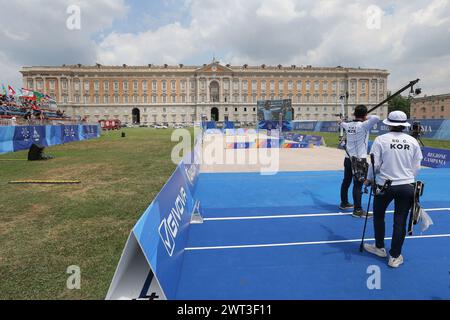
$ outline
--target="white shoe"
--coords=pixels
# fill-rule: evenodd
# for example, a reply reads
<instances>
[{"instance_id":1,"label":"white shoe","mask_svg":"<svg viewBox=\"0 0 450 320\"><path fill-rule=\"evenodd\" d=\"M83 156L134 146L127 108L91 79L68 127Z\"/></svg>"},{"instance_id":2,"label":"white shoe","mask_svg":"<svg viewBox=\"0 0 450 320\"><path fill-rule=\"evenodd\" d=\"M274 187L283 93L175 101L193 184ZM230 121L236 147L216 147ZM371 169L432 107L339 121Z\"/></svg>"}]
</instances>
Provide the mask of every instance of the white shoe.
<instances>
[{"instance_id":1,"label":"white shoe","mask_svg":"<svg viewBox=\"0 0 450 320\"><path fill-rule=\"evenodd\" d=\"M397 268L401 266L404 262L404 259L402 255L401 255L397 258L390 257L388 265L392 268Z\"/></svg>"},{"instance_id":2,"label":"white shoe","mask_svg":"<svg viewBox=\"0 0 450 320\"><path fill-rule=\"evenodd\" d=\"M382 258L386 258L387 257L387 253L385 248L379 249L381 248L377 248L375 245L365 244L364 245L364 249L368 252Z\"/></svg>"}]
</instances>

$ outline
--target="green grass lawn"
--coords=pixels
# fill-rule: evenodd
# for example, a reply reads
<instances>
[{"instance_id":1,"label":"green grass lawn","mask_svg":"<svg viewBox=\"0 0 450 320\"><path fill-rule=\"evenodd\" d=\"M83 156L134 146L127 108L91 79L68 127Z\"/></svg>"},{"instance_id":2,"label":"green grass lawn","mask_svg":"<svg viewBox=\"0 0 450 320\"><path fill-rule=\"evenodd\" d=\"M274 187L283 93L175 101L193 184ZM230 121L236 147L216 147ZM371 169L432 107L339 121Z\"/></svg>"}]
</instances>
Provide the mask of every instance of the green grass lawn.
<instances>
[{"instance_id":1,"label":"green grass lawn","mask_svg":"<svg viewBox=\"0 0 450 320\"><path fill-rule=\"evenodd\" d=\"M172 130L126 129L127 138L120 138L120 131L106 133L99 139L48 148L45 153L55 155L55 159L47 162L1 161L3 159L26 159L26 151L0 156L0 295L0 299L104 299L130 230L177 167L169 160L174 143L170 142ZM64 179L82 180L82 185L61 186L9 185L8 181L22 179ZM70 291L66 289L67 267L73 265L80 266L82 275L81 290Z\"/></svg>"},{"instance_id":2,"label":"green grass lawn","mask_svg":"<svg viewBox=\"0 0 450 320\"><path fill-rule=\"evenodd\" d=\"M337 147L339 143L339 134L337 133L331 133L313 132L315 133L307 132L299 132L299 133L308 135L312 135L311 134L320 136L324 137L326 143L328 147ZM450 141L436 140L426 139L422 139L422 140L427 147L443 149L450 149ZM371 136L371 140L375 140L376 136Z\"/></svg>"},{"instance_id":3,"label":"green grass lawn","mask_svg":"<svg viewBox=\"0 0 450 320\"><path fill-rule=\"evenodd\" d=\"M163 186L176 167L170 160L173 144L170 140L172 130L126 129L127 138L120 138L120 132L108 132L98 139L49 148L45 151L56 158L47 162L1 161L7 159L26 159L26 152L0 155L0 299L104 299L130 230ZM8 185L9 180L46 179L82 180L82 185L58 186ZM67 268L72 265L80 266L82 274L81 290L66 290ZM338 146L338 134L320 133L326 140L328 146ZM450 141L442 142L425 140L426 145L450 149Z\"/></svg>"}]
</instances>

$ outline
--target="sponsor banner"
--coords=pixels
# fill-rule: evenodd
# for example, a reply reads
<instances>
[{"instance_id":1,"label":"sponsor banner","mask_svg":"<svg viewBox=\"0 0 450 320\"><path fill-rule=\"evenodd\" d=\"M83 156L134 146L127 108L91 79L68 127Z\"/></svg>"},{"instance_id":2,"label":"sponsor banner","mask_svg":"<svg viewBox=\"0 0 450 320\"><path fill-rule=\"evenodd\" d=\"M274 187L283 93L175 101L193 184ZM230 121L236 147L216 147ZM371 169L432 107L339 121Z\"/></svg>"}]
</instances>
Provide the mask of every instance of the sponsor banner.
<instances>
[{"instance_id":1,"label":"sponsor banner","mask_svg":"<svg viewBox=\"0 0 450 320\"><path fill-rule=\"evenodd\" d=\"M225 121L223 127L224 130L230 129L234 129L235 127L235 123L230 121Z\"/></svg>"},{"instance_id":2,"label":"sponsor banner","mask_svg":"<svg viewBox=\"0 0 450 320\"><path fill-rule=\"evenodd\" d=\"M409 123L411 124L415 121L419 121L421 125L423 138L447 140L450 140L450 120L434 119L428 120L410 120ZM339 132L339 126L337 121L294 121L292 125L294 131L305 131L326 132L330 132L335 133ZM371 131L371 135L379 135L387 133L390 129L380 120L374 127Z\"/></svg>"},{"instance_id":3,"label":"sponsor banner","mask_svg":"<svg viewBox=\"0 0 450 320\"><path fill-rule=\"evenodd\" d=\"M14 147L14 151L26 150L30 148L33 144L37 144L46 147L48 146L46 138L46 130L45 126L16 126L13 141Z\"/></svg>"},{"instance_id":4,"label":"sponsor banner","mask_svg":"<svg viewBox=\"0 0 450 320\"><path fill-rule=\"evenodd\" d=\"M316 125L319 122L315 121L304 121L306 122L298 121L294 121L293 124L293 130L296 131L315 131Z\"/></svg>"},{"instance_id":5,"label":"sponsor banner","mask_svg":"<svg viewBox=\"0 0 450 320\"><path fill-rule=\"evenodd\" d=\"M336 121L332 122L323 122L321 123L321 127L320 131L323 132L336 133L340 131L340 127L338 122Z\"/></svg>"},{"instance_id":6,"label":"sponsor banner","mask_svg":"<svg viewBox=\"0 0 450 320\"><path fill-rule=\"evenodd\" d=\"M426 167L435 168L450 168L450 150L439 149L424 147L422 150L423 156L424 158L422 162L422 165Z\"/></svg>"},{"instance_id":7,"label":"sponsor banner","mask_svg":"<svg viewBox=\"0 0 450 320\"><path fill-rule=\"evenodd\" d=\"M85 126L79 126L80 138L80 140L86 140L95 138L99 137L99 129L98 125L87 125Z\"/></svg>"},{"instance_id":8,"label":"sponsor banner","mask_svg":"<svg viewBox=\"0 0 450 320\"><path fill-rule=\"evenodd\" d=\"M322 136L305 135L289 133L283 135L283 137L287 140L305 144L312 144L316 146L320 146L324 145Z\"/></svg>"},{"instance_id":9,"label":"sponsor banner","mask_svg":"<svg viewBox=\"0 0 450 320\"><path fill-rule=\"evenodd\" d=\"M212 129L217 129L217 123L214 121L209 121L204 123L203 127L205 130Z\"/></svg>"},{"instance_id":10,"label":"sponsor banner","mask_svg":"<svg viewBox=\"0 0 450 320\"><path fill-rule=\"evenodd\" d=\"M62 143L68 143L76 141L79 141L79 135L78 126L74 125L68 125L70 126L65 125L63 126L61 126L62 134Z\"/></svg>"},{"instance_id":11,"label":"sponsor banner","mask_svg":"<svg viewBox=\"0 0 450 320\"><path fill-rule=\"evenodd\" d=\"M423 131L422 137L425 138L434 139L436 134L437 134L442 125L444 121L445 120L417 120L421 123L422 133ZM381 120L379 123L375 125L373 129L371 130L371 134L376 135L380 135L389 132L389 127L385 125ZM408 121L411 125L414 121Z\"/></svg>"},{"instance_id":12,"label":"sponsor banner","mask_svg":"<svg viewBox=\"0 0 450 320\"><path fill-rule=\"evenodd\" d=\"M259 129L272 130L279 130L280 126L280 122L276 121L261 121L260 123L259 121L258 127ZM282 125L282 130L283 132L292 131L292 123L293 122L283 121L281 125Z\"/></svg>"},{"instance_id":13,"label":"sponsor banner","mask_svg":"<svg viewBox=\"0 0 450 320\"><path fill-rule=\"evenodd\" d=\"M96 138L100 136L99 125L83 126L68 126L62 125L60 126L10 126L0 127L0 153L17 152L15 151L27 150L35 143L45 147L63 144L64 143L88 139Z\"/></svg>"},{"instance_id":14,"label":"sponsor banner","mask_svg":"<svg viewBox=\"0 0 450 320\"><path fill-rule=\"evenodd\" d=\"M192 165L187 167L182 162L172 176L133 229L133 232L142 251L145 256L167 299L172 300L176 298L176 292L180 274L185 249L187 242L188 232L191 216L195 203L191 190L192 190L199 173L192 169Z\"/></svg>"}]
</instances>

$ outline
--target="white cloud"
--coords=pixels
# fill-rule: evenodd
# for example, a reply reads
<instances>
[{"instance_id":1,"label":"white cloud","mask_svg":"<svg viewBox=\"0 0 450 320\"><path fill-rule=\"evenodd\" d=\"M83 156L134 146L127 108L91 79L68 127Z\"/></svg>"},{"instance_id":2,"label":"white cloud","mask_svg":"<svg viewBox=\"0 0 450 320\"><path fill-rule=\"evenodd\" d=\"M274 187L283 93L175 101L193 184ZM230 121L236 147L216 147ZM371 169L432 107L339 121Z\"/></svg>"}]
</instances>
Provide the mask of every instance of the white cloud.
<instances>
[{"instance_id":1,"label":"white cloud","mask_svg":"<svg viewBox=\"0 0 450 320\"><path fill-rule=\"evenodd\" d=\"M165 26L153 32L151 31L135 35L133 34L123 34L113 33L108 36L99 44L98 49L97 60L103 64L119 64L124 63L132 65L154 63L161 63L176 64L183 60L185 57L198 52L198 48L195 47L196 39L195 34L175 23L170 25Z\"/></svg>"},{"instance_id":2,"label":"white cloud","mask_svg":"<svg viewBox=\"0 0 450 320\"><path fill-rule=\"evenodd\" d=\"M283 1L273 0L269 0L263 2L256 12L256 15L261 18L265 18L277 21L278 22L288 22L300 17L306 15L306 11L297 11L296 5L294 1L290 0Z\"/></svg>"},{"instance_id":3,"label":"white cloud","mask_svg":"<svg viewBox=\"0 0 450 320\"><path fill-rule=\"evenodd\" d=\"M419 10L413 14L413 19L418 23L422 25L426 25L436 27L434 26L439 26L446 23L449 19L448 12L448 8L449 0L434 0L431 4L426 7Z\"/></svg>"},{"instance_id":4,"label":"white cloud","mask_svg":"<svg viewBox=\"0 0 450 320\"><path fill-rule=\"evenodd\" d=\"M2 38L0 45L0 81L19 87L21 86L20 68L25 65L44 65L80 63L92 63L96 57L95 43L92 38L94 34L110 27L116 18L124 16L127 10L123 0L98 0L94 1L82 0L62 0L54 1L50 0L12 1L0 0L0 8L5 9L2 13L0 34ZM72 31L66 28L66 21L69 16L66 12L67 7L71 5L78 5L81 10L81 16L82 26L81 30Z\"/></svg>"}]
</instances>

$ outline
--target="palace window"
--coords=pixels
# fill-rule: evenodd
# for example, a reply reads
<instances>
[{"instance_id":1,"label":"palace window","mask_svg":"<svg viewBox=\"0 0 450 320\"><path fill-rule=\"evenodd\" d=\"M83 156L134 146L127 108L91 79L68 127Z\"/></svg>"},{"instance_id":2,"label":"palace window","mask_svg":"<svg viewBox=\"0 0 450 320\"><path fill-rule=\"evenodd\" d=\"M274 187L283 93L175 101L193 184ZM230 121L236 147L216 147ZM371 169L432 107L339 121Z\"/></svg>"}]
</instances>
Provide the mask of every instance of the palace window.
<instances>
[{"instance_id":1,"label":"palace window","mask_svg":"<svg viewBox=\"0 0 450 320\"><path fill-rule=\"evenodd\" d=\"M129 99L128 95L126 95L122 98L124 99L124 103L129 103Z\"/></svg>"},{"instance_id":2,"label":"palace window","mask_svg":"<svg viewBox=\"0 0 450 320\"><path fill-rule=\"evenodd\" d=\"M89 81L85 81L84 84L84 89L85 91L89 91L90 87L90 85Z\"/></svg>"},{"instance_id":3,"label":"palace window","mask_svg":"<svg viewBox=\"0 0 450 320\"><path fill-rule=\"evenodd\" d=\"M157 81L153 80L155 81L152 81L152 90L155 91L157 90Z\"/></svg>"},{"instance_id":4,"label":"palace window","mask_svg":"<svg viewBox=\"0 0 450 320\"><path fill-rule=\"evenodd\" d=\"M138 91L138 82L139 81L135 80L133 82L133 89L134 91Z\"/></svg>"},{"instance_id":5,"label":"palace window","mask_svg":"<svg viewBox=\"0 0 450 320\"><path fill-rule=\"evenodd\" d=\"M123 84L123 89L124 91L128 91L129 87L129 85L128 81L124 81Z\"/></svg>"},{"instance_id":6,"label":"palace window","mask_svg":"<svg viewBox=\"0 0 450 320\"><path fill-rule=\"evenodd\" d=\"M42 80L38 80L37 83L37 88L38 90L42 90L43 88L43 81Z\"/></svg>"},{"instance_id":7,"label":"palace window","mask_svg":"<svg viewBox=\"0 0 450 320\"><path fill-rule=\"evenodd\" d=\"M108 81L104 81L103 84L104 90L107 91L109 90L109 82Z\"/></svg>"},{"instance_id":8,"label":"palace window","mask_svg":"<svg viewBox=\"0 0 450 320\"><path fill-rule=\"evenodd\" d=\"M114 86L114 91L118 91L119 89L119 85L118 81L114 81L113 88Z\"/></svg>"},{"instance_id":9,"label":"palace window","mask_svg":"<svg viewBox=\"0 0 450 320\"><path fill-rule=\"evenodd\" d=\"M104 95L104 103L107 104L109 103L109 96L108 95Z\"/></svg>"},{"instance_id":10,"label":"palace window","mask_svg":"<svg viewBox=\"0 0 450 320\"><path fill-rule=\"evenodd\" d=\"M142 83L143 91L147 91L148 89L148 82L146 80L142 81Z\"/></svg>"}]
</instances>

